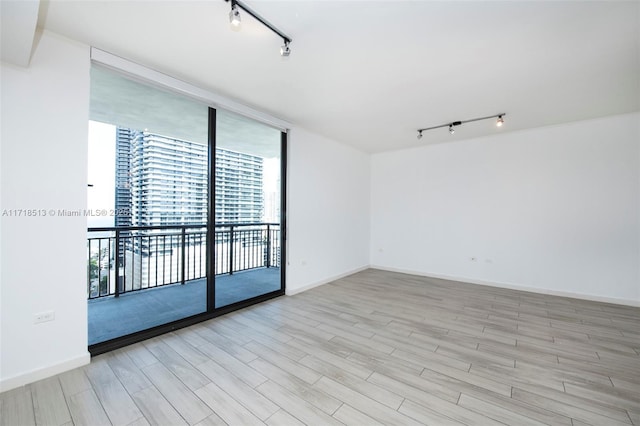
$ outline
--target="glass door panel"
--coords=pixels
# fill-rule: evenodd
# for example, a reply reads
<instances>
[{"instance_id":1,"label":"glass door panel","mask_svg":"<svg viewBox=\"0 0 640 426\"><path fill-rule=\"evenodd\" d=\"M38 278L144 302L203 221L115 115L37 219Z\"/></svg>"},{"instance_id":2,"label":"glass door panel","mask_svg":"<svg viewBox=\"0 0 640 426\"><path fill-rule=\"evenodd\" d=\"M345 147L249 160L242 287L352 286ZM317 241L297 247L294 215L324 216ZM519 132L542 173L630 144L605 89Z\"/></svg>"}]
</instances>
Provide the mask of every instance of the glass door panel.
<instances>
[{"instance_id":1,"label":"glass door panel","mask_svg":"<svg viewBox=\"0 0 640 426\"><path fill-rule=\"evenodd\" d=\"M87 282L89 345L95 345L206 312L207 304L208 137L208 107L192 100L129 79L119 74L94 66L91 72L91 100L89 142L88 206L85 213L88 221L87 254Z\"/></svg>"},{"instance_id":2,"label":"glass door panel","mask_svg":"<svg viewBox=\"0 0 640 426\"><path fill-rule=\"evenodd\" d=\"M282 133L278 130L242 116L218 109L216 121L215 170L215 229L214 234L215 308L223 307L283 290L282 269L281 195L282 181Z\"/></svg>"}]
</instances>

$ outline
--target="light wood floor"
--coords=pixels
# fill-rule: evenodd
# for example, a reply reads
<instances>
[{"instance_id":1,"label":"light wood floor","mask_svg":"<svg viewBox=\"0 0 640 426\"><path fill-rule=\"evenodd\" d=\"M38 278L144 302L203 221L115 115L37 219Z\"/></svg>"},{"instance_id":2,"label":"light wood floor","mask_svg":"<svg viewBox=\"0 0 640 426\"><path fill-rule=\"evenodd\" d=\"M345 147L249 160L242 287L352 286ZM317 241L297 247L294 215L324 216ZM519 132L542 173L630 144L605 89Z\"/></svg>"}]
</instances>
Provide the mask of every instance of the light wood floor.
<instances>
[{"instance_id":1,"label":"light wood floor","mask_svg":"<svg viewBox=\"0 0 640 426\"><path fill-rule=\"evenodd\" d=\"M284 297L95 358L88 366L0 395L2 425L104 425L188 424L351 425L457 424L478 425L506 424L517 425L640 425L640 309L459 283L380 271L368 270L292 297Z\"/></svg>"}]
</instances>

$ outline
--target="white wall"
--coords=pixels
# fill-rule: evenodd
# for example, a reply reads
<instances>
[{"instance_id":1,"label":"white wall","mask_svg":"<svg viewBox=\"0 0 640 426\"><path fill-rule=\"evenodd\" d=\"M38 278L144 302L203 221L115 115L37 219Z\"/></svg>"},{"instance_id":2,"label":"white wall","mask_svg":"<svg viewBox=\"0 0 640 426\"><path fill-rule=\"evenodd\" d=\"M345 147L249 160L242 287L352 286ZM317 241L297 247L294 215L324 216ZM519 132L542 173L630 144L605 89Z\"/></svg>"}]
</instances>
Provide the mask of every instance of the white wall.
<instances>
[{"instance_id":1,"label":"white wall","mask_svg":"<svg viewBox=\"0 0 640 426\"><path fill-rule=\"evenodd\" d=\"M636 113L510 133L472 140L434 145L415 149L377 154L372 157L372 184L371 264L376 267L482 283L640 305L640 114Z\"/></svg>"},{"instance_id":2,"label":"white wall","mask_svg":"<svg viewBox=\"0 0 640 426\"><path fill-rule=\"evenodd\" d=\"M289 176L288 185L288 239L287 294L293 294L367 267L369 262L370 155L301 129L297 128L290 132L288 167Z\"/></svg>"},{"instance_id":3,"label":"white wall","mask_svg":"<svg viewBox=\"0 0 640 426\"><path fill-rule=\"evenodd\" d=\"M89 49L46 32L40 39L28 69L1 63L1 203L0 314L0 390L12 388L88 362L87 340L86 281L86 217L59 217L57 209L83 209L86 205L88 107L89 103ZM34 314L54 310L56 320L36 325L33 321ZM16 216L15 209L32 209L47 216Z\"/></svg>"}]
</instances>

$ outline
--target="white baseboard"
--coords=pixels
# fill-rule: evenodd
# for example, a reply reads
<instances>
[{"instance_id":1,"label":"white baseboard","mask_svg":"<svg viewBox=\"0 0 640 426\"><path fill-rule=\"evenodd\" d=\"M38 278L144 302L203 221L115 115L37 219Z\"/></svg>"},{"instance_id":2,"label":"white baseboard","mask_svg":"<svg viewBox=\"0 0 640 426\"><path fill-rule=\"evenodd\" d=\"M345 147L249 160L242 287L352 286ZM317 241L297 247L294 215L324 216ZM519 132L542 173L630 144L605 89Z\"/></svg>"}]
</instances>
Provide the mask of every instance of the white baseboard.
<instances>
[{"instance_id":1,"label":"white baseboard","mask_svg":"<svg viewBox=\"0 0 640 426\"><path fill-rule=\"evenodd\" d=\"M585 300L608 303L636 307L640 307L640 301L608 297L579 293L560 291L508 283L474 279L475 278L457 276L442 274L395 268L377 265L371 265L371 269L376 269L426 277L488 286L516 290L549 295Z\"/></svg>"},{"instance_id":2,"label":"white baseboard","mask_svg":"<svg viewBox=\"0 0 640 426\"><path fill-rule=\"evenodd\" d=\"M13 389L59 374L90 363L90 355L88 351L87 352L79 356L60 363L37 369L12 377L0 379L0 392L4 392Z\"/></svg>"},{"instance_id":3,"label":"white baseboard","mask_svg":"<svg viewBox=\"0 0 640 426\"><path fill-rule=\"evenodd\" d=\"M286 289L285 293L288 297L311 289L331 282L345 277L371 268L368 264L367 266L360 267L353 270L330 277L292 290Z\"/></svg>"}]
</instances>

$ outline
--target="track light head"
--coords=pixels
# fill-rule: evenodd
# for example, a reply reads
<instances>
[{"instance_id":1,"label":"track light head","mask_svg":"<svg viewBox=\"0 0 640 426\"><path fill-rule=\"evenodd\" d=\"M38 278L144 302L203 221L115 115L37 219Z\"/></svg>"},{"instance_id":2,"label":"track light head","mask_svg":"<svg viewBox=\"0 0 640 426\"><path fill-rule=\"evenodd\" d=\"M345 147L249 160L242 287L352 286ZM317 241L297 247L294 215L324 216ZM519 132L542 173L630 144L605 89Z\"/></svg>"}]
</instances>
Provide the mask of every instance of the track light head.
<instances>
[{"instance_id":1,"label":"track light head","mask_svg":"<svg viewBox=\"0 0 640 426\"><path fill-rule=\"evenodd\" d=\"M418 131L417 139L421 139L423 137L422 130Z\"/></svg>"},{"instance_id":2,"label":"track light head","mask_svg":"<svg viewBox=\"0 0 640 426\"><path fill-rule=\"evenodd\" d=\"M503 115L499 115L496 122L496 126L498 127L502 127L504 123Z\"/></svg>"},{"instance_id":3,"label":"track light head","mask_svg":"<svg viewBox=\"0 0 640 426\"><path fill-rule=\"evenodd\" d=\"M281 46L280 52L281 56L286 57L290 56L291 50L289 46L289 41L285 40L284 45Z\"/></svg>"},{"instance_id":4,"label":"track light head","mask_svg":"<svg viewBox=\"0 0 640 426\"><path fill-rule=\"evenodd\" d=\"M454 124L450 124L449 126L449 130L450 134L454 134L455 133Z\"/></svg>"},{"instance_id":5,"label":"track light head","mask_svg":"<svg viewBox=\"0 0 640 426\"><path fill-rule=\"evenodd\" d=\"M239 30L241 22L240 9L241 9L253 18L280 37L284 41L284 45L281 47L280 52L281 56L285 57L290 55L291 51L289 45L292 39L270 23L247 5L239 0L224 0L231 3L231 10L229 13L229 18L231 25L231 29L235 30Z\"/></svg>"},{"instance_id":6,"label":"track light head","mask_svg":"<svg viewBox=\"0 0 640 426\"><path fill-rule=\"evenodd\" d=\"M241 18L240 13L237 6L233 1L231 10L229 14L229 18L230 22L233 27L239 27L241 23Z\"/></svg>"}]
</instances>

